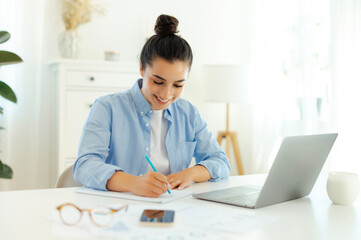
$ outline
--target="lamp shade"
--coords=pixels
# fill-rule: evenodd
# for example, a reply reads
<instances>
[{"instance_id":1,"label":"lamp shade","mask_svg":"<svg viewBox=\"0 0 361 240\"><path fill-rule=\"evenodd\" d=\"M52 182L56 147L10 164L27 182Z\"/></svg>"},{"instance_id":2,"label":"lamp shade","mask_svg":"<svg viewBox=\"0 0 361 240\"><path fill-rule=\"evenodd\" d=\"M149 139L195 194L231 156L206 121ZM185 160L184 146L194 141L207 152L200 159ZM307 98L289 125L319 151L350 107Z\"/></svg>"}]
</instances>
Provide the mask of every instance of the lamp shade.
<instances>
[{"instance_id":1,"label":"lamp shade","mask_svg":"<svg viewBox=\"0 0 361 240\"><path fill-rule=\"evenodd\" d=\"M203 75L205 79L205 84L207 87L207 101L224 102L239 102L242 98L242 83L244 76L244 69L243 65L204 65L203 70Z\"/></svg>"}]
</instances>

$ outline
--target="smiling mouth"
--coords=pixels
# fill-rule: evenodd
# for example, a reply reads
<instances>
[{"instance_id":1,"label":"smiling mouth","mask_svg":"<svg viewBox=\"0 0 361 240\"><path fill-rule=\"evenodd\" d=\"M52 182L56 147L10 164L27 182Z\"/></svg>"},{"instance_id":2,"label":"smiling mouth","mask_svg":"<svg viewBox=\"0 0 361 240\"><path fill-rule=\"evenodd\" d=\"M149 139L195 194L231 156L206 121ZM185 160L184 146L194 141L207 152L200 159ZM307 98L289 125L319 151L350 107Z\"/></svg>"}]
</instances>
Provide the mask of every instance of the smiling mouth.
<instances>
[{"instance_id":1,"label":"smiling mouth","mask_svg":"<svg viewBox=\"0 0 361 240\"><path fill-rule=\"evenodd\" d=\"M171 99L172 98L165 100L163 100L159 98L155 95L154 95L156 99L157 99L159 103L164 104L168 103Z\"/></svg>"}]
</instances>

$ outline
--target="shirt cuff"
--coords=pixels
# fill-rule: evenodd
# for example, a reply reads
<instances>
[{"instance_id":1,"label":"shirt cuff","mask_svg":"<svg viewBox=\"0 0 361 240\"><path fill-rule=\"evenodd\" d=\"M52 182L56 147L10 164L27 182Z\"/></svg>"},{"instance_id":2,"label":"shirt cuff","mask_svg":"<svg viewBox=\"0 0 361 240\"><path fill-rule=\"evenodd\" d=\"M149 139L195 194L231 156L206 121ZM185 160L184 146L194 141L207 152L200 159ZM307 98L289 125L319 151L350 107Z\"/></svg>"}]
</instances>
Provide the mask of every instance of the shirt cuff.
<instances>
[{"instance_id":1,"label":"shirt cuff","mask_svg":"<svg viewBox=\"0 0 361 240\"><path fill-rule=\"evenodd\" d=\"M107 164L106 163L102 172L104 173L100 175L102 176L94 176L92 187L98 190L108 191L108 189L106 187L108 180L113 176L115 172L123 170L118 167L113 165Z\"/></svg>"},{"instance_id":2,"label":"shirt cuff","mask_svg":"<svg viewBox=\"0 0 361 240\"><path fill-rule=\"evenodd\" d=\"M219 180L228 178L229 174L229 170L227 167L228 170L226 170L226 166L224 166L223 162L221 162L217 159L207 159L197 163L197 165L201 165L206 168L209 172L212 178L207 181L219 181Z\"/></svg>"}]
</instances>

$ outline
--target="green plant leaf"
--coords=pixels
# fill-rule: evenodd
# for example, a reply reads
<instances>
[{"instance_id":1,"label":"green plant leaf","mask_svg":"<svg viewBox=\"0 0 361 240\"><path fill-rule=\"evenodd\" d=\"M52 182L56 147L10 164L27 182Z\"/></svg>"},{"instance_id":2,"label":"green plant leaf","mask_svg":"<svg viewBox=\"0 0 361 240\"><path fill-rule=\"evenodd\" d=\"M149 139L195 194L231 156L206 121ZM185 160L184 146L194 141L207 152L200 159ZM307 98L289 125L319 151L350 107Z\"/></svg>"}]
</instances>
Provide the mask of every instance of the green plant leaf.
<instances>
[{"instance_id":1,"label":"green plant leaf","mask_svg":"<svg viewBox=\"0 0 361 240\"><path fill-rule=\"evenodd\" d=\"M19 63L23 61L22 60L17 54L11 52L5 51L0 51L0 66L6 65Z\"/></svg>"},{"instance_id":2,"label":"green plant leaf","mask_svg":"<svg viewBox=\"0 0 361 240\"><path fill-rule=\"evenodd\" d=\"M0 43L3 43L9 40L11 37L10 33L6 31L0 31Z\"/></svg>"},{"instance_id":3,"label":"green plant leaf","mask_svg":"<svg viewBox=\"0 0 361 240\"><path fill-rule=\"evenodd\" d=\"M3 114L3 107L0 106L0 114Z\"/></svg>"},{"instance_id":4,"label":"green plant leaf","mask_svg":"<svg viewBox=\"0 0 361 240\"><path fill-rule=\"evenodd\" d=\"M5 83L1 81L0 82L0 95L6 99L12 102L17 103L17 99L15 94L11 88Z\"/></svg>"},{"instance_id":5,"label":"green plant leaf","mask_svg":"<svg viewBox=\"0 0 361 240\"><path fill-rule=\"evenodd\" d=\"M0 159L0 178L11 179L13 176L13 172L11 168L7 165L2 163Z\"/></svg>"}]
</instances>

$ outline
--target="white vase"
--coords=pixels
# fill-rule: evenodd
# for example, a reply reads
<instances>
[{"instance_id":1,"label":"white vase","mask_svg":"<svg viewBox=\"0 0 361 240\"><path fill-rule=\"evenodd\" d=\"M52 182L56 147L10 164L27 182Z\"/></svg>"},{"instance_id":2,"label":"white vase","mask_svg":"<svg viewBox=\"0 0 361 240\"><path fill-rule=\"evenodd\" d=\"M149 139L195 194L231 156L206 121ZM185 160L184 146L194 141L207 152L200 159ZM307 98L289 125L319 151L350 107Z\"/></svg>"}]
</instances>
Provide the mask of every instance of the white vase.
<instances>
[{"instance_id":1,"label":"white vase","mask_svg":"<svg viewBox=\"0 0 361 240\"><path fill-rule=\"evenodd\" d=\"M59 46L60 54L62 58L72 58L74 59L78 57L79 49L78 43L79 39L78 38L78 34L76 30L66 30L59 35Z\"/></svg>"}]
</instances>

